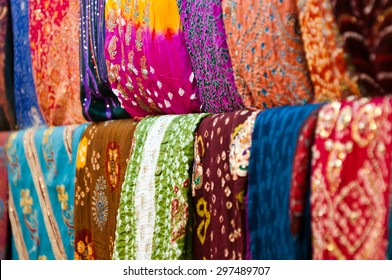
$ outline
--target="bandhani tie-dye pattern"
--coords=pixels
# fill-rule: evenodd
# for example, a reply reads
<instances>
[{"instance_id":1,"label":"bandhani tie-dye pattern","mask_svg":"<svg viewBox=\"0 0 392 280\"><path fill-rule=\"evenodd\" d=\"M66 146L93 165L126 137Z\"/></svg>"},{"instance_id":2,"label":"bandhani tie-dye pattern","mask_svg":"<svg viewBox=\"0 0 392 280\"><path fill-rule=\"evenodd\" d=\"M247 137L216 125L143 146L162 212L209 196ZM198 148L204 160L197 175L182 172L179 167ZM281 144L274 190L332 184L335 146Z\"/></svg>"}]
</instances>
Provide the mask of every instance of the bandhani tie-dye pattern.
<instances>
[{"instance_id":1,"label":"bandhani tie-dye pattern","mask_svg":"<svg viewBox=\"0 0 392 280\"><path fill-rule=\"evenodd\" d=\"M249 176L248 199L248 220L250 239L251 259L276 259L280 260L297 259L311 259L311 245L310 218L308 224L304 224L302 234L295 236L291 235L289 208L292 168L298 138L303 124L312 113L319 108L319 104L314 105L290 106L278 107L261 112L257 117L254 128L248 171Z\"/></svg>"},{"instance_id":2,"label":"bandhani tie-dye pattern","mask_svg":"<svg viewBox=\"0 0 392 280\"><path fill-rule=\"evenodd\" d=\"M247 192L248 182L247 171L249 162L251 141L254 123L259 111L241 111L219 114L205 118L198 127L195 138L195 158L192 185L192 191L195 222L193 229L193 247L195 259L232 259L236 260L245 259L246 253L246 234L245 221L246 217L244 201Z\"/></svg>"},{"instance_id":3,"label":"bandhani tie-dye pattern","mask_svg":"<svg viewBox=\"0 0 392 280\"><path fill-rule=\"evenodd\" d=\"M132 120L117 120L91 124L86 128L79 145L76 166L75 205L75 259L112 259L117 215L122 187L131 150L133 135L136 128L136 122Z\"/></svg>"},{"instance_id":4,"label":"bandhani tie-dye pattern","mask_svg":"<svg viewBox=\"0 0 392 280\"><path fill-rule=\"evenodd\" d=\"M354 70L352 69L350 59L344 51L343 39L340 34L333 13L332 6L330 0L298 0L297 3L299 12L300 26L308 67L313 85L314 91L314 102L320 102L334 100L339 100L352 95L359 96L359 90L357 82L358 77L354 74Z\"/></svg>"},{"instance_id":5,"label":"bandhani tie-dye pattern","mask_svg":"<svg viewBox=\"0 0 392 280\"><path fill-rule=\"evenodd\" d=\"M197 83L197 95L201 102L203 112L217 113L242 109L244 105L239 95L235 84L234 75L225 33L221 0L176 0L180 9L182 22L183 22L185 38L193 69Z\"/></svg>"},{"instance_id":6,"label":"bandhani tie-dye pattern","mask_svg":"<svg viewBox=\"0 0 392 280\"><path fill-rule=\"evenodd\" d=\"M148 115L167 114L183 114L200 112L200 102L197 97L195 76L191 68L189 56L185 43L179 11L175 0L120 1L108 0L106 4L106 31L105 50L109 79L113 91L118 97L122 105L132 116L141 117Z\"/></svg>"},{"instance_id":7,"label":"bandhani tie-dye pattern","mask_svg":"<svg viewBox=\"0 0 392 280\"><path fill-rule=\"evenodd\" d=\"M314 145L312 149L311 209L313 241L313 259L385 259L388 245L388 219L390 208L389 196L391 187L391 157L392 141L391 137L392 127L391 123L392 119L391 96L381 98L377 98L370 100L364 98L354 101L334 102L322 108L319 114Z\"/></svg>"},{"instance_id":8,"label":"bandhani tie-dye pattern","mask_svg":"<svg viewBox=\"0 0 392 280\"><path fill-rule=\"evenodd\" d=\"M15 105L14 104L13 79L13 50L12 35L11 14L9 0L0 0L0 130L8 130L15 129L16 125L14 109Z\"/></svg>"},{"instance_id":9,"label":"bandhani tie-dye pattern","mask_svg":"<svg viewBox=\"0 0 392 280\"><path fill-rule=\"evenodd\" d=\"M4 260L9 258L9 254L10 234L8 208L8 188L7 165L6 156L4 147L8 137L9 133L7 132L1 132L0 135L0 260Z\"/></svg>"},{"instance_id":10,"label":"bandhani tie-dye pattern","mask_svg":"<svg viewBox=\"0 0 392 280\"><path fill-rule=\"evenodd\" d=\"M235 80L238 91L245 105L262 109L285 105L303 104L313 99L313 89L308 70L299 26L296 0L274 0L270 1L254 0L222 0L226 35L233 67Z\"/></svg>"},{"instance_id":11,"label":"bandhani tie-dye pattern","mask_svg":"<svg viewBox=\"0 0 392 280\"><path fill-rule=\"evenodd\" d=\"M129 116L121 106L119 101L112 91L109 83L104 52L105 28L105 0L80 0L81 30L80 50L81 58L81 100L83 108L83 115L89 121L101 121L113 119L129 118Z\"/></svg>"},{"instance_id":12,"label":"bandhani tie-dye pattern","mask_svg":"<svg viewBox=\"0 0 392 280\"><path fill-rule=\"evenodd\" d=\"M136 259L140 260L157 259L161 260L178 259L191 259L191 242L190 224L193 220L189 218L191 209L190 204L191 173L194 156L194 135L199 123L206 115L202 114L191 114L189 115L171 115L145 118L139 124L135 132L132 149L132 154L127 169L121 195L115 238L114 259Z\"/></svg>"},{"instance_id":13,"label":"bandhani tie-dye pattern","mask_svg":"<svg viewBox=\"0 0 392 280\"><path fill-rule=\"evenodd\" d=\"M350 56L358 77L358 83L364 96L378 96L392 93L392 56L390 55L392 50L392 35L390 31L392 22L392 1L387 0L379 1L363 1L355 0L351 1L337 0L332 0L337 24L344 39L344 49Z\"/></svg>"},{"instance_id":14,"label":"bandhani tie-dye pattern","mask_svg":"<svg viewBox=\"0 0 392 280\"><path fill-rule=\"evenodd\" d=\"M79 59L80 11L79 2L75 0L29 0L29 28L30 46L32 58L33 73L37 97L40 108L47 125L65 125L83 123L85 120L82 114L82 107L80 101L80 71Z\"/></svg>"},{"instance_id":15,"label":"bandhani tie-dye pattern","mask_svg":"<svg viewBox=\"0 0 392 280\"><path fill-rule=\"evenodd\" d=\"M18 128L22 129L30 127L36 127L45 123L40 110L38 104L32 71L32 62L30 46L29 31L29 15L28 0L10 0L11 7L14 50L14 85L15 111Z\"/></svg>"},{"instance_id":16,"label":"bandhani tie-dye pattern","mask_svg":"<svg viewBox=\"0 0 392 280\"><path fill-rule=\"evenodd\" d=\"M12 231L12 259L74 259L74 187L75 181L77 148L86 125L74 125L72 126L46 127L19 131L10 134L7 144L8 175L9 185L9 213Z\"/></svg>"}]
</instances>

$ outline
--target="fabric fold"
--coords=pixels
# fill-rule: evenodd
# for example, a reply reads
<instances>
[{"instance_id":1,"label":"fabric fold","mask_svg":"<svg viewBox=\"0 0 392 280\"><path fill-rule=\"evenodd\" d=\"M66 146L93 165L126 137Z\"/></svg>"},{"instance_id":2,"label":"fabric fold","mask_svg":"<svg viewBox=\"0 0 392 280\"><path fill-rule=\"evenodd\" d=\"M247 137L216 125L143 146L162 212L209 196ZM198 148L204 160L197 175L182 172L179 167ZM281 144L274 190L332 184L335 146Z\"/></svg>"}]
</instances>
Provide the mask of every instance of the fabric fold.
<instances>
[{"instance_id":1,"label":"fabric fold","mask_svg":"<svg viewBox=\"0 0 392 280\"><path fill-rule=\"evenodd\" d=\"M5 151L5 146L9 133L7 132L1 132L0 135L0 260L5 260L10 259L11 254L10 250L11 246L10 247L11 241L10 226L8 211L8 184L7 167L7 163Z\"/></svg>"}]
</instances>

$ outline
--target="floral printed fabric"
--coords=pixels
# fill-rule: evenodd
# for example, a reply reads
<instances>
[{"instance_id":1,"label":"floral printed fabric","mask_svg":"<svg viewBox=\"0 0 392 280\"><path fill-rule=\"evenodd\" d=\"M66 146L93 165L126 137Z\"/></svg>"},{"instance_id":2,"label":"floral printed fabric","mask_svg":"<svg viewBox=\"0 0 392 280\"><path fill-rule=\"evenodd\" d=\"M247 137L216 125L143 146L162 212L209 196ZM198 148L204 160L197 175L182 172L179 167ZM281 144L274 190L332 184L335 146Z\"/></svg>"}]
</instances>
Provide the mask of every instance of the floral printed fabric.
<instances>
[{"instance_id":1,"label":"floral printed fabric","mask_svg":"<svg viewBox=\"0 0 392 280\"><path fill-rule=\"evenodd\" d=\"M181 17L183 24L186 43L190 57L198 88L197 93L202 105L202 110L205 112L215 113L238 110L244 107L236 88L229 50L226 40L223 18L222 5L221 0L197 0L193 1L185 0L177 0L181 13Z\"/></svg>"},{"instance_id":2,"label":"floral printed fabric","mask_svg":"<svg viewBox=\"0 0 392 280\"><path fill-rule=\"evenodd\" d=\"M80 89L79 85L80 77L79 61L80 9L79 2L75 0L29 0L29 28L30 44L32 59L33 72L38 102L42 113L45 120L48 125L66 125L86 122L82 114L82 110L80 100Z\"/></svg>"},{"instance_id":3,"label":"floral printed fabric","mask_svg":"<svg viewBox=\"0 0 392 280\"><path fill-rule=\"evenodd\" d=\"M0 260L8 259L10 254L9 250L10 238L9 226L8 203L8 189L7 164L5 151L4 147L8 136L8 132L2 132L0 135Z\"/></svg>"},{"instance_id":4,"label":"floral printed fabric","mask_svg":"<svg viewBox=\"0 0 392 280\"><path fill-rule=\"evenodd\" d=\"M200 112L200 103L196 94L196 80L190 64L189 55L186 48L179 11L175 0L120 1L110 0L106 2L106 29L105 52L110 83L113 91L118 97L123 107L133 116L142 117L147 115L170 114L183 114Z\"/></svg>"},{"instance_id":5,"label":"floral printed fabric","mask_svg":"<svg viewBox=\"0 0 392 280\"><path fill-rule=\"evenodd\" d=\"M192 182L192 193L195 221L193 233L194 259L245 259L246 251L246 230L245 226L246 210L244 203L244 198L247 193L247 185L248 181L247 172L249 162L252 133L255 120L259 111L241 111L219 114L205 118L197 129L195 143L195 158Z\"/></svg>"},{"instance_id":6,"label":"floral printed fabric","mask_svg":"<svg viewBox=\"0 0 392 280\"><path fill-rule=\"evenodd\" d=\"M308 70L300 32L296 0L275 0L271 1L251 0L222 0L226 34L232 62L237 89L242 98L245 105L262 109L285 105L303 104L313 99L313 89Z\"/></svg>"},{"instance_id":7,"label":"floral printed fabric","mask_svg":"<svg viewBox=\"0 0 392 280\"><path fill-rule=\"evenodd\" d=\"M190 115L172 115L146 118L141 121L135 132L131 155L122 190L115 237L114 259L186 259L191 258L189 239L190 235L189 228L191 222L190 215L190 203L189 199L190 191L191 170L193 161L194 133L199 123L206 115L202 114L192 114Z\"/></svg>"},{"instance_id":8,"label":"floral printed fabric","mask_svg":"<svg viewBox=\"0 0 392 280\"><path fill-rule=\"evenodd\" d=\"M10 134L7 144L8 175L9 181L9 212L13 236L12 247L12 259L73 259L74 255L74 182L76 167L76 156L78 144L86 125L72 126L53 127L23 130Z\"/></svg>"},{"instance_id":9,"label":"floral printed fabric","mask_svg":"<svg viewBox=\"0 0 392 280\"><path fill-rule=\"evenodd\" d=\"M315 143L312 148L313 156L312 162L311 195L311 209L313 241L313 259L385 259L388 245L388 219L390 212L391 172L391 152L392 146L391 131L392 112L391 105L392 100L389 96L382 98L375 98L371 100L364 98L354 101L334 102L322 108L319 114L316 131Z\"/></svg>"},{"instance_id":10,"label":"floral printed fabric","mask_svg":"<svg viewBox=\"0 0 392 280\"><path fill-rule=\"evenodd\" d=\"M120 200L120 196L127 166L130 155L133 136L136 126L136 122L132 120L116 120L90 124L86 129L81 140L78 151L75 192L75 259L112 259L113 250L116 225L116 218Z\"/></svg>"}]
</instances>

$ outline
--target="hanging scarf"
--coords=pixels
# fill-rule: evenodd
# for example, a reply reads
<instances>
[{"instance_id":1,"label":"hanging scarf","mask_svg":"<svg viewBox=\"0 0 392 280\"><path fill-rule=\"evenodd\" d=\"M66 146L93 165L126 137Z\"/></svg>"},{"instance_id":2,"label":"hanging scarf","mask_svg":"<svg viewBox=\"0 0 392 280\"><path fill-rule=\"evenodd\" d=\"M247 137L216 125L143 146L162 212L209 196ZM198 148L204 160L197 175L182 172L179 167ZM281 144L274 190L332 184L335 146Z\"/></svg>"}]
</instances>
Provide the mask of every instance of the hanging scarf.
<instances>
[{"instance_id":1,"label":"hanging scarf","mask_svg":"<svg viewBox=\"0 0 392 280\"><path fill-rule=\"evenodd\" d=\"M295 237L291 235L290 228L289 201L291 182L292 166L298 137L303 123L313 111L318 109L320 105L306 105L300 106L280 107L264 111L259 114L256 120L252 141L249 166L248 213L251 253L253 259L310 259L311 248L310 233L305 231L302 235Z\"/></svg>"},{"instance_id":2,"label":"hanging scarf","mask_svg":"<svg viewBox=\"0 0 392 280\"><path fill-rule=\"evenodd\" d=\"M320 111L317 125L315 143L313 147L312 172L311 185L312 189L311 200L313 244L313 259L385 259L386 255L388 234L389 196L391 185L391 156L392 142L391 138L392 128L392 120L391 97L370 99L363 98L356 101L335 102L326 106Z\"/></svg>"},{"instance_id":3,"label":"hanging scarf","mask_svg":"<svg viewBox=\"0 0 392 280\"><path fill-rule=\"evenodd\" d=\"M38 104L32 71L32 63L30 47L29 32L29 15L28 0L10 0L12 17L12 25L14 45L14 84L15 106L16 118L19 130L20 129L41 125L44 123Z\"/></svg>"},{"instance_id":4,"label":"hanging scarf","mask_svg":"<svg viewBox=\"0 0 392 280\"><path fill-rule=\"evenodd\" d=\"M157 259L161 260L174 259L187 259L192 257L188 249L191 245L187 242L190 236L189 228L192 221L189 217L191 208L189 199L190 191L191 170L193 161L194 137L195 130L205 114L193 114L189 115L171 115L145 118L139 124L135 132L132 148L132 154L127 169L121 195L115 238L114 259Z\"/></svg>"},{"instance_id":5,"label":"hanging scarf","mask_svg":"<svg viewBox=\"0 0 392 280\"><path fill-rule=\"evenodd\" d=\"M275 0L271 1L251 0L222 0L224 15L224 20L228 45L233 66L236 85L245 105L262 109L285 105L303 104L313 98L313 90L306 62L299 26L296 0Z\"/></svg>"},{"instance_id":6,"label":"hanging scarf","mask_svg":"<svg viewBox=\"0 0 392 280\"><path fill-rule=\"evenodd\" d=\"M142 117L147 115L168 114L184 114L200 111L200 103L196 95L196 84L185 44L181 21L177 5L175 0L168 0L126 1L108 0L106 4L106 29L105 52L110 83L114 93L117 95L125 109L133 116Z\"/></svg>"},{"instance_id":7,"label":"hanging scarf","mask_svg":"<svg viewBox=\"0 0 392 280\"><path fill-rule=\"evenodd\" d=\"M17 259L73 259L74 255L74 182L76 167L76 157L78 144L86 125L74 126L54 127L24 130L10 134L7 145L9 192L9 209L13 238L13 245L12 258Z\"/></svg>"},{"instance_id":8,"label":"hanging scarf","mask_svg":"<svg viewBox=\"0 0 392 280\"><path fill-rule=\"evenodd\" d=\"M229 50L226 40L226 36L224 28L223 16L221 0L197 0L193 1L177 0L180 9L182 21L184 25L185 38L193 69L198 88L198 96L202 104L202 111L207 112L216 113L228 111L232 111L243 108L243 104L236 88Z\"/></svg>"},{"instance_id":9,"label":"hanging scarf","mask_svg":"<svg viewBox=\"0 0 392 280\"><path fill-rule=\"evenodd\" d=\"M82 110L80 100L80 89L79 84L80 78L79 59L80 11L79 2L75 0L57 0L45 1L29 0L29 27L30 45L32 58L33 74L35 83L38 102L42 113L45 120L48 125L66 125L85 122L82 114Z\"/></svg>"},{"instance_id":10,"label":"hanging scarf","mask_svg":"<svg viewBox=\"0 0 392 280\"><path fill-rule=\"evenodd\" d=\"M244 198L247 192L248 179L247 173L253 128L256 117L259 111L251 111L245 110L228 113L219 114L205 118L197 129L195 143L195 159L192 183L192 189L195 224L193 232L194 259L244 259L246 254L246 239Z\"/></svg>"},{"instance_id":11,"label":"hanging scarf","mask_svg":"<svg viewBox=\"0 0 392 280\"><path fill-rule=\"evenodd\" d=\"M2 132L0 135L0 260L4 260L9 258L9 253L10 253L8 249L10 241L8 208L8 188L7 165L5 151L4 147L9 133L7 132Z\"/></svg>"},{"instance_id":12,"label":"hanging scarf","mask_svg":"<svg viewBox=\"0 0 392 280\"><path fill-rule=\"evenodd\" d=\"M105 4L105 0L80 0L81 24L81 38L80 42L81 62L81 99L83 107L83 114L86 119L90 121L100 121L113 119L128 118L129 116L121 106L121 104L111 90L108 78L104 53L105 27L105 17L104 19Z\"/></svg>"},{"instance_id":13,"label":"hanging scarf","mask_svg":"<svg viewBox=\"0 0 392 280\"><path fill-rule=\"evenodd\" d=\"M75 192L75 259L112 259L117 212L119 205L121 191L129 158L134 131L137 123L132 120L117 120L91 124L86 129L81 139L78 151Z\"/></svg>"},{"instance_id":14,"label":"hanging scarf","mask_svg":"<svg viewBox=\"0 0 392 280\"><path fill-rule=\"evenodd\" d=\"M359 96L359 91L357 83L357 78L353 73L349 59L345 53L343 48L343 39L340 35L335 20L330 0L298 0L297 2L299 13L300 25L305 52L309 70L314 89L314 101L319 102L333 100L339 100L348 96L352 95Z\"/></svg>"}]
</instances>

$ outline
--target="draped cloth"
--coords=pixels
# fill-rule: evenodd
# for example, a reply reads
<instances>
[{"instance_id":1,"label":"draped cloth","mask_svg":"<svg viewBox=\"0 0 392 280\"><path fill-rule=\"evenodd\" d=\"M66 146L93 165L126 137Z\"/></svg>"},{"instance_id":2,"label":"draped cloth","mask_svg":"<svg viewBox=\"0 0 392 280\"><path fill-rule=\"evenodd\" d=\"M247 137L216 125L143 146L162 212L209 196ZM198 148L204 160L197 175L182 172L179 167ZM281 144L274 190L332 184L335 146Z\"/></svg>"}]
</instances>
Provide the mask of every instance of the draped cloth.
<instances>
[{"instance_id":1,"label":"draped cloth","mask_svg":"<svg viewBox=\"0 0 392 280\"><path fill-rule=\"evenodd\" d=\"M316 132L315 143L313 149L311 189L312 187L311 204L313 243L313 259L385 259L388 245L388 218L390 210L389 196L391 185L391 155L392 141L391 137L392 127L391 123L392 119L391 96L381 98L375 98L371 100L364 98L354 101L334 102L322 108L319 114Z\"/></svg>"},{"instance_id":2,"label":"draped cloth","mask_svg":"<svg viewBox=\"0 0 392 280\"><path fill-rule=\"evenodd\" d=\"M191 114L189 115L169 115L157 117L149 117L142 120L136 129L132 146L132 154L127 169L121 195L115 236L114 259L156 259L160 260L177 259L191 259L191 225L192 219L189 218L191 210L190 201L191 173L194 157L193 153L194 147L194 134L200 121L207 115L203 114Z\"/></svg>"},{"instance_id":3,"label":"draped cloth","mask_svg":"<svg viewBox=\"0 0 392 280\"><path fill-rule=\"evenodd\" d=\"M9 213L12 231L12 259L74 259L74 181L76 169L76 157L78 144L86 125L74 125L68 126L33 128L16 132L10 134L7 144L8 175L9 185Z\"/></svg>"},{"instance_id":4,"label":"draped cloth","mask_svg":"<svg viewBox=\"0 0 392 280\"><path fill-rule=\"evenodd\" d=\"M109 83L104 52L105 30L105 0L80 0L81 32L80 46L81 62L81 100L83 108L83 116L89 121L101 121L115 119L128 118L129 116L121 106L119 101L112 91Z\"/></svg>"},{"instance_id":5,"label":"draped cloth","mask_svg":"<svg viewBox=\"0 0 392 280\"><path fill-rule=\"evenodd\" d=\"M106 4L106 27L105 54L110 84L113 90L126 110L133 116L142 117L147 115L170 114L183 114L200 112L200 102L197 97L195 76L192 70L188 53L186 48L179 11L175 0L120 1L108 0Z\"/></svg>"},{"instance_id":6,"label":"draped cloth","mask_svg":"<svg viewBox=\"0 0 392 280\"><path fill-rule=\"evenodd\" d=\"M357 82L358 78L353 70L349 56L345 53L343 39L339 31L333 12L333 8L330 0L326 1L322 0L298 0L297 3L299 12L300 26L307 63L314 89L314 102L320 102L334 100L339 100L352 95L359 96L359 90Z\"/></svg>"},{"instance_id":7,"label":"draped cloth","mask_svg":"<svg viewBox=\"0 0 392 280\"><path fill-rule=\"evenodd\" d=\"M247 193L248 181L247 172L249 161L251 142L254 123L259 111L242 110L234 112L218 114L207 117L203 120L197 129L195 143L195 158L192 182L192 191L195 222L193 234L194 259L245 259L246 253L246 238L244 197Z\"/></svg>"},{"instance_id":8,"label":"draped cloth","mask_svg":"<svg viewBox=\"0 0 392 280\"><path fill-rule=\"evenodd\" d=\"M13 78L13 54L12 33L11 16L9 0L0 0L0 130L10 130L16 127L14 107Z\"/></svg>"},{"instance_id":9,"label":"draped cloth","mask_svg":"<svg viewBox=\"0 0 392 280\"><path fill-rule=\"evenodd\" d=\"M392 1L388 0L378 1L363 1L355 0L351 1L337 0L332 0L334 14L340 31L344 39L344 49L350 56L358 78L358 83L361 87L362 95L371 96L383 95L392 93L392 58L390 54L392 50L392 36L390 32L392 21Z\"/></svg>"},{"instance_id":10,"label":"draped cloth","mask_svg":"<svg viewBox=\"0 0 392 280\"><path fill-rule=\"evenodd\" d=\"M14 83L15 111L17 124L19 129L42 125L44 121L38 104L32 71L32 62L30 46L29 31L29 15L28 0L10 0L11 7L14 50Z\"/></svg>"},{"instance_id":11,"label":"draped cloth","mask_svg":"<svg viewBox=\"0 0 392 280\"><path fill-rule=\"evenodd\" d=\"M245 105L262 109L285 105L303 104L313 99L313 90L307 66L299 25L296 0L275 0L271 1L251 0L222 0L226 35L232 63L236 85Z\"/></svg>"},{"instance_id":12,"label":"draped cloth","mask_svg":"<svg viewBox=\"0 0 392 280\"><path fill-rule=\"evenodd\" d=\"M47 125L63 125L76 124L86 122L82 114L82 110L80 100L80 89L79 85L80 77L79 52L80 18L80 9L79 2L75 0L59 0L45 1L29 0L29 29L30 45L32 60L33 73L38 103Z\"/></svg>"},{"instance_id":13,"label":"draped cloth","mask_svg":"<svg viewBox=\"0 0 392 280\"><path fill-rule=\"evenodd\" d=\"M133 136L136 126L136 122L132 120L117 120L91 124L86 128L79 145L76 167L75 204L75 259L112 259L113 250L116 225L116 220L120 199L121 191L130 154Z\"/></svg>"},{"instance_id":14,"label":"draped cloth","mask_svg":"<svg viewBox=\"0 0 392 280\"><path fill-rule=\"evenodd\" d=\"M7 132L1 132L0 135L0 260L8 259L10 254L9 250L10 238L10 233L8 209L8 188L7 165L5 151L4 147L9 133Z\"/></svg>"},{"instance_id":15,"label":"draped cloth","mask_svg":"<svg viewBox=\"0 0 392 280\"><path fill-rule=\"evenodd\" d=\"M320 105L305 105L299 106L279 107L261 112L257 117L253 134L249 166L248 209L248 218L252 259L311 259L311 248L310 225L304 225L303 235L292 236L290 229L289 202L293 161L299 133L303 124L314 110L318 109Z\"/></svg>"},{"instance_id":16,"label":"draped cloth","mask_svg":"<svg viewBox=\"0 0 392 280\"><path fill-rule=\"evenodd\" d=\"M189 52L193 70L197 84L197 94L201 102L203 112L217 113L222 112L238 110L244 108L243 103L237 91L229 49L226 40L225 26L223 21L222 0L197 0L193 1L177 0L178 5L180 9L183 25L186 43Z\"/></svg>"}]
</instances>

